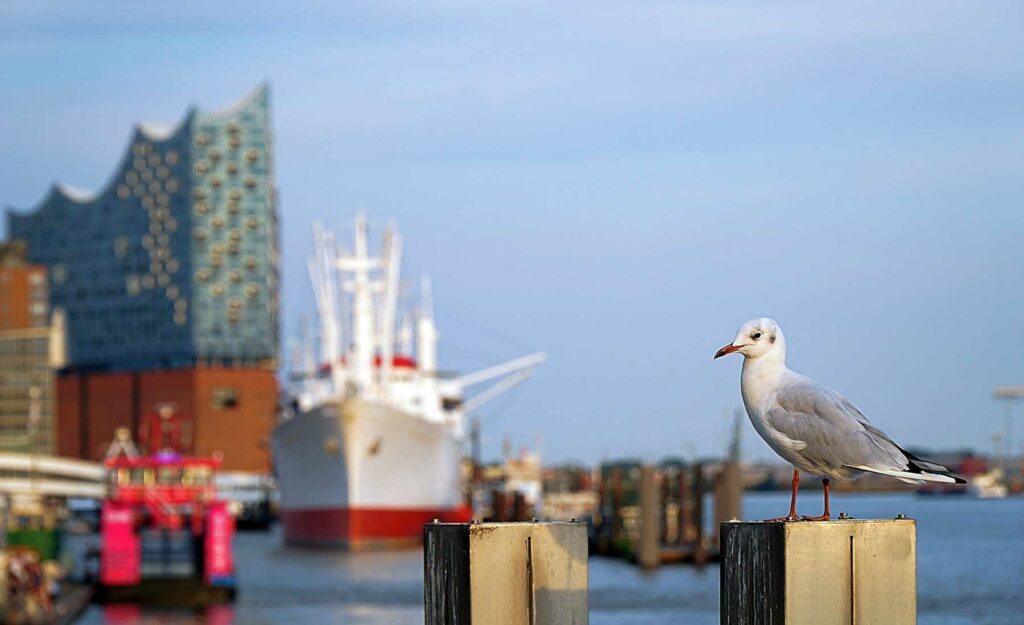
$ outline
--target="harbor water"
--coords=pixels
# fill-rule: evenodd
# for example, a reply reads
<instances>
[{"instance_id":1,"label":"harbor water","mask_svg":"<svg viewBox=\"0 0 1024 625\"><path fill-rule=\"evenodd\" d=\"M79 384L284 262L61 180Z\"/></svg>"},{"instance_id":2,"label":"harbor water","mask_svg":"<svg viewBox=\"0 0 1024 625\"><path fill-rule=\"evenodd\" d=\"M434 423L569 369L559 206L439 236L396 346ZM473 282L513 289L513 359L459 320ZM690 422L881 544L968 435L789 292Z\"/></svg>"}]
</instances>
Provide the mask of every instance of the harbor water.
<instances>
[{"instance_id":1,"label":"harbor water","mask_svg":"<svg viewBox=\"0 0 1024 625\"><path fill-rule=\"evenodd\" d=\"M356 624L363 625L418 625L422 623L422 562L419 550L354 554L284 548L277 532L242 533L235 538L240 591L237 604L197 612L147 611L131 606L93 606L79 621L82 625L195 624L286 625ZM981 500L962 497L922 497L909 494L874 495L834 493L832 511L847 512L856 518L890 518L901 512L918 520L918 601L920 625L1016 625L1024 622L1024 499ZM594 557L590 564L590 622L595 625L718 624L719 575L717 564L698 569L687 566L667 566L648 574L625 562ZM788 507L787 493L749 494L744 501L744 518L762 518L782 515ZM820 492L803 492L798 509L803 513L819 514Z\"/></svg>"}]
</instances>

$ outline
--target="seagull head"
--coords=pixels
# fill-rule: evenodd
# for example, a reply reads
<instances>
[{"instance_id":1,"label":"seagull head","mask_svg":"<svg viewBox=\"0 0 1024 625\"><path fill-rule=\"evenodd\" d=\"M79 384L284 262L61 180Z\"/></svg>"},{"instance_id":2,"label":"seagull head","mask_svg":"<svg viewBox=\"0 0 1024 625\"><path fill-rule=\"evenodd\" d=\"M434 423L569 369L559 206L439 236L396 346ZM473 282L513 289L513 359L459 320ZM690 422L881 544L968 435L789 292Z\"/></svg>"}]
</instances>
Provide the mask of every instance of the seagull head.
<instances>
[{"instance_id":1,"label":"seagull head","mask_svg":"<svg viewBox=\"0 0 1024 625\"><path fill-rule=\"evenodd\" d=\"M738 352L748 359L755 359L767 355L773 355L784 358L785 354L785 340L780 327L772 318L755 318L744 323L739 329L734 340L729 344L720 349L715 355L715 359L731 353Z\"/></svg>"}]
</instances>

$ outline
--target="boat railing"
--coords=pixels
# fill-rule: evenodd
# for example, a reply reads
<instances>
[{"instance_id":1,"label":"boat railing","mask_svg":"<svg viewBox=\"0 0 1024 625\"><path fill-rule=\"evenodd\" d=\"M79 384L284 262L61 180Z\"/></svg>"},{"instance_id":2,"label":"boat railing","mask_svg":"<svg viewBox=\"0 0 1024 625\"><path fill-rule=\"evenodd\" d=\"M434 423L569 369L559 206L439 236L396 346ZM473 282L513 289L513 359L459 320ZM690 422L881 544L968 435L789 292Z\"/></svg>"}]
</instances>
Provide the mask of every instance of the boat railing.
<instances>
[{"instance_id":1,"label":"boat railing","mask_svg":"<svg viewBox=\"0 0 1024 625\"><path fill-rule=\"evenodd\" d=\"M171 504L186 504L196 502L208 502L216 499L217 490L214 485L189 486L183 485L154 485L134 484L120 485L114 485L111 494L113 499L129 503L144 503L148 498L156 497Z\"/></svg>"}]
</instances>

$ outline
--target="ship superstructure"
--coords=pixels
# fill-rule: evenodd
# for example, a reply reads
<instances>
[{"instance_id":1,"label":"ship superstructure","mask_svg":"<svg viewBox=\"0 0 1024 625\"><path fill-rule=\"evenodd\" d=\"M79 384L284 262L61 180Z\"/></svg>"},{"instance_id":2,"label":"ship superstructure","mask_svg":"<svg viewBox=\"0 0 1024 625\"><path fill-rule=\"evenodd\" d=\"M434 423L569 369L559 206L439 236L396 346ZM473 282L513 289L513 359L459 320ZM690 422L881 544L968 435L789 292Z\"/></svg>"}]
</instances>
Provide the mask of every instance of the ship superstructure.
<instances>
[{"instance_id":1,"label":"ship superstructure","mask_svg":"<svg viewBox=\"0 0 1024 625\"><path fill-rule=\"evenodd\" d=\"M304 373L297 375L294 401L273 433L272 444L281 497L280 510L288 543L333 544L353 549L413 542L420 538L422 524L433 519L468 520L472 512L465 502L460 469L463 452L465 414L526 380L545 356L537 352L466 376L440 373L437 360L438 332L434 322L430 280L420 280L420 304L413 310L400 310L401 236L393 226L386 227L378 255L370 253L365 216L356 215L352 249L342 249L332 232L314 226L314 253L308 264L319 321L319 365L312 350L306 351ZM488 382L492 385L467 400L463 389Z\"/></svg>"}]
</instances>

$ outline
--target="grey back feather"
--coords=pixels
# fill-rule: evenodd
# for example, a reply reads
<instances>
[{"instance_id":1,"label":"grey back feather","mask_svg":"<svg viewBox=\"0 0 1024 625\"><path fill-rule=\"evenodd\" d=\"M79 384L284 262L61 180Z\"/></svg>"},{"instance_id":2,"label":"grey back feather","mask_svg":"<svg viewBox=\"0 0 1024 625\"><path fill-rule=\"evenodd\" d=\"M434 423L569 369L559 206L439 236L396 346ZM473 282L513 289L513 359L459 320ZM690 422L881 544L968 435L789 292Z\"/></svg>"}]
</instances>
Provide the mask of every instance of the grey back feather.
<instances>
[{"instance_id":1,"label":"grey back feather","mask_svg":"<svg viewBox=\"0 0 1024 625\"><path fill-rule=\"evenodd\" d=\"M770 425L788 438L803 442L806 446L798 452L811 465L827 472L839 470L843 467L862 466L884 469L904 470L908 468L908 459L893 441L871 424L865 415L844 396L805 377L788 371L789 379L777 389L774 405L764 415Z\"/></svg>"}]
</instances>

